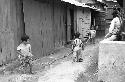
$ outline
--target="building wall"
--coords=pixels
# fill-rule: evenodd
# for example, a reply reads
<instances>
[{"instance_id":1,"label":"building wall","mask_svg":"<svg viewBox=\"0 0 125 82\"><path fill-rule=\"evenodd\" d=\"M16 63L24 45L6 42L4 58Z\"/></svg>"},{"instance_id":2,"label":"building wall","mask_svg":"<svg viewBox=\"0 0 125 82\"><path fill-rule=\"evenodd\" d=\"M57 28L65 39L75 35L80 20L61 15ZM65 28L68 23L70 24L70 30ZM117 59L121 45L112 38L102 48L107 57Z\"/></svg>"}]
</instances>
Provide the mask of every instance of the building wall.
<instances>
[{"instance_id":1,"label":"building wall","mask_svg":"<svg viewBox=\"0 0 125 82\"><path fill-rule=\"evenodd\" d=\"M98 26L97 32L96 36L97 34L97 39L99 37L100 38L105 36L106 23L105 16L106 16L105 12L96 12L95 15L96 13L95 18L95 23L96 25L94 26Z\"/></svg>"},{"instance_id":2,"label":"building wall","mask_svg":"<svg viewBox=\"0 0 125 82\"><path fill-rule=\"evenodd\" d=\"M20 38L23 33L23 21L21 13L22 4L21 6L21 0L0 0L0 65L6 63L10 60L14 59L16 56L15 52L16 48L17 44L18 46L19 40Z\"/></svg>"},{"instance_id":3,"label":"building wall","mask_svg":"<svg viewBox=\"0 0 125 82\"><path fill-rule=\"evenodd\" d=\"M91 24L91 12L89 8L77 8L77 31L80 32L81 36L81 37L84 41L84 37L86 37L86 36L89 31Z\"/></svg>"},{"instance_id":4,"label":"building wall","mask_svg":"<svg viewBox=\"0 0 125 82\"><path fill-rule=\"evenodd\" d=\"M50 52L54 49L61 46L65 43L66 39L66 10L65 5L64 5L60 3L45 3L32 0L24 0L24 10L25 26L26 34L30 36L31 40L32 51L33 53L36 57L40 57L47 56L49 52Z\"/></svg>"},{"instance_id":5,"label":"building wall","mask_svg":"<svg viewBox=\"0 0 125 82\"><path fill-rule=\"evenodd\" d=\"M110 20L113 19L112 13L113 11L113 7L120 7L120 5L119 4L115 2L110 1L106 3L108 6L106 11L107 15L106 14L106 19Z\"/></svg>"},{"instance_id":6,"label":"building wall","mask_svg":"<svg viewBox=\"0 0 125 82\"><path fill-rule=\"evenodd\" d=\"M123 41L101 41L99 46L99 50L98 63L98 80L101 80L105 82L117 82L121 81L119 82L124 82L125 80L124 76L125 74L125 62L124 64L125 60L125 54L124 56L125 50L124 52L125 48L125 42Z\"/></svg>"},{"instance_id":7,"label":"building wall","mask_svg":"<svg viewBox=\"0 0 125 82\"><path fill-rule=\"evenodd\" d=\"M125 12L125 0L123 0L123 4L124 14ZM124 21L123 26L125 26L125 14L124 15ZM125 27L123 29L125 33Z\"/></svg>"}]
</instances>

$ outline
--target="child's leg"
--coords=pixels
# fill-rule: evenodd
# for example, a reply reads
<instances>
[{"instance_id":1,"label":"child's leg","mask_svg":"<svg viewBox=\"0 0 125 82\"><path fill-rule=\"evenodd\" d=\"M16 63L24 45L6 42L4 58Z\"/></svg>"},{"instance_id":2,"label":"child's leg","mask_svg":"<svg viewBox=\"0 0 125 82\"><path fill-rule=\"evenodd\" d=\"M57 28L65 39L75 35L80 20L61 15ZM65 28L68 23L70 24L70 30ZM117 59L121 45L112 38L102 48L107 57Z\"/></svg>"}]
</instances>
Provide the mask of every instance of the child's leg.
<instances>
[{"instance_id":1,"label":"child's leg","mask_svg":"<svg viewBox=\"0 0 125 82\"><path fill-rule=\"evenodd\" d=\"M76 54L77 54L75 50L73 53L73 61L76 62Z\"/></svg>"},{"instance_id":2,"label":"child's leg","mask_svg":"<svg viewBox=\"0 0 125 82\"><path fill-rule=\"evenodd\" d=\"M77 53L76 57L76 61L79 62L81 51L82 50L78 50Z\"/></svg>"},{"instance_id":3,"label":"child's leg","mask_svg":"<svg viewBox=\"0 0 125 82\"><path fill-rule=\"evenodd\" d=\"M29 71L32 75L32 68L31 59L32 58L28 57L28 62L27 62L29 66Z\"/></svg>"},{"instance_id":4,"label":"child's leg","mask_svg":"<svg viewBox=\"0 0 125 82\"><path fill-rule=\"evenodd\" d=\"M90 39L92 40L92 44L94 44L94 38Z\"/></svg>"},{"instance_id":5,"label":"child's leg","mask_svg":"<svg viewBox=\"0 0 125 82\"><path fill-rule=\"evenodd\" d=\"M32 75L32 64L30 63L29 62L30 72Z\"/></svg>"},{"instance_id":6,"label":"child's leg","mask_svg":"<svg viewBox=\"0 0 125 82\"><path fill-rule=\"evenodd\" d=\"M78 54L79 54L77 50L76 55L76 62L78 62Z\"/></svg>"}]
</instances>

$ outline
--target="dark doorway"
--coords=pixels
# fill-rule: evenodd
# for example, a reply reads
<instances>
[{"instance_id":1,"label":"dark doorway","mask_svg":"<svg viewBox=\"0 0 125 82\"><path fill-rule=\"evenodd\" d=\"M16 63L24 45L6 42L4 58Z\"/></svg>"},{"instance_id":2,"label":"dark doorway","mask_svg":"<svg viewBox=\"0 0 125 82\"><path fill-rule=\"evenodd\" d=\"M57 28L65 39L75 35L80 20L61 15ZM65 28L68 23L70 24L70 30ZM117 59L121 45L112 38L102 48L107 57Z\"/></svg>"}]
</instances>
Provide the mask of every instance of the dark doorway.
<instances>
[{"instance_id":1,"label":"dark doorway","mask_svg":"<svg viewBox=\"0 0 125 82\"><path fill-rule=\"evenodd\" d=\"M70 13L71 23L71 34L70 39L73 39L74 37L74 10L72 9L70 9Z\"/></svg>"},{"instance_id":2,"label":"dark doorway","mask_svg":"<svg viewBox=\"0 0 125 82\"><path fill-rule=\"evenodd\" d=\"M24 11L23 4L23 0L21 0L21 4L22 6L21 11L23 23L22 26L23 31L22 35L23 35L27 34L25 32L25 24L24 20L25 22L24 17Z\"/></svg>"}]
</instances>

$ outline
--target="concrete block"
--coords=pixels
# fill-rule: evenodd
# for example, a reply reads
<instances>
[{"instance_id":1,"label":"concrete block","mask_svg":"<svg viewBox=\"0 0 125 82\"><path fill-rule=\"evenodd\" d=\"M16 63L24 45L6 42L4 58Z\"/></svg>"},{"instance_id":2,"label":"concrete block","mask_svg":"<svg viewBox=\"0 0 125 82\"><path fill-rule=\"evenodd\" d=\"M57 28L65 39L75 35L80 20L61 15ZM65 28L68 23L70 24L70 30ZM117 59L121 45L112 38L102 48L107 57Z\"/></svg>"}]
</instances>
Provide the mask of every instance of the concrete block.
<instances>
[{"instance_id":1,"label":"concrete block","mask_svg":"<svg viewBox=\"0 0 125 82\"><path fill-rule=\"evenodd\" d=\"M98 80L103 80L105 82L124 82L125 80L125 42L121 41L101 41L99 45L99 52L98 67L99 70L98 75Z\"/></svg>"}]
</instances>

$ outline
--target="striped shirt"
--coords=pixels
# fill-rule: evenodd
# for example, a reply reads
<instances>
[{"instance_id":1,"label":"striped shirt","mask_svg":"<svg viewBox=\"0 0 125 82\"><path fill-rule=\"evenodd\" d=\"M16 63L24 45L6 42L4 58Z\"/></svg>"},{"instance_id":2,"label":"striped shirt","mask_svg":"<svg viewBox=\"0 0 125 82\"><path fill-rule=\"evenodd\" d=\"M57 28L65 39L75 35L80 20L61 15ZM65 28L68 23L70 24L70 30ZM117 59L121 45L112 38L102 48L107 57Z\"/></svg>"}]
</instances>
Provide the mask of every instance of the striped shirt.
<instances>
[{"instance_id":1,"label":"striped shirt","mask_svg":"<svg viewBox=\"0 0 125 82\"><path fill-rule=\"evenodd\" d=\"M81 43L82 45L82 40L78 38L76 38L73 42L73 43L75 46L73 50L74 51L78 51L76 50L82 49Z\"/></svg>"}]
</instances>

